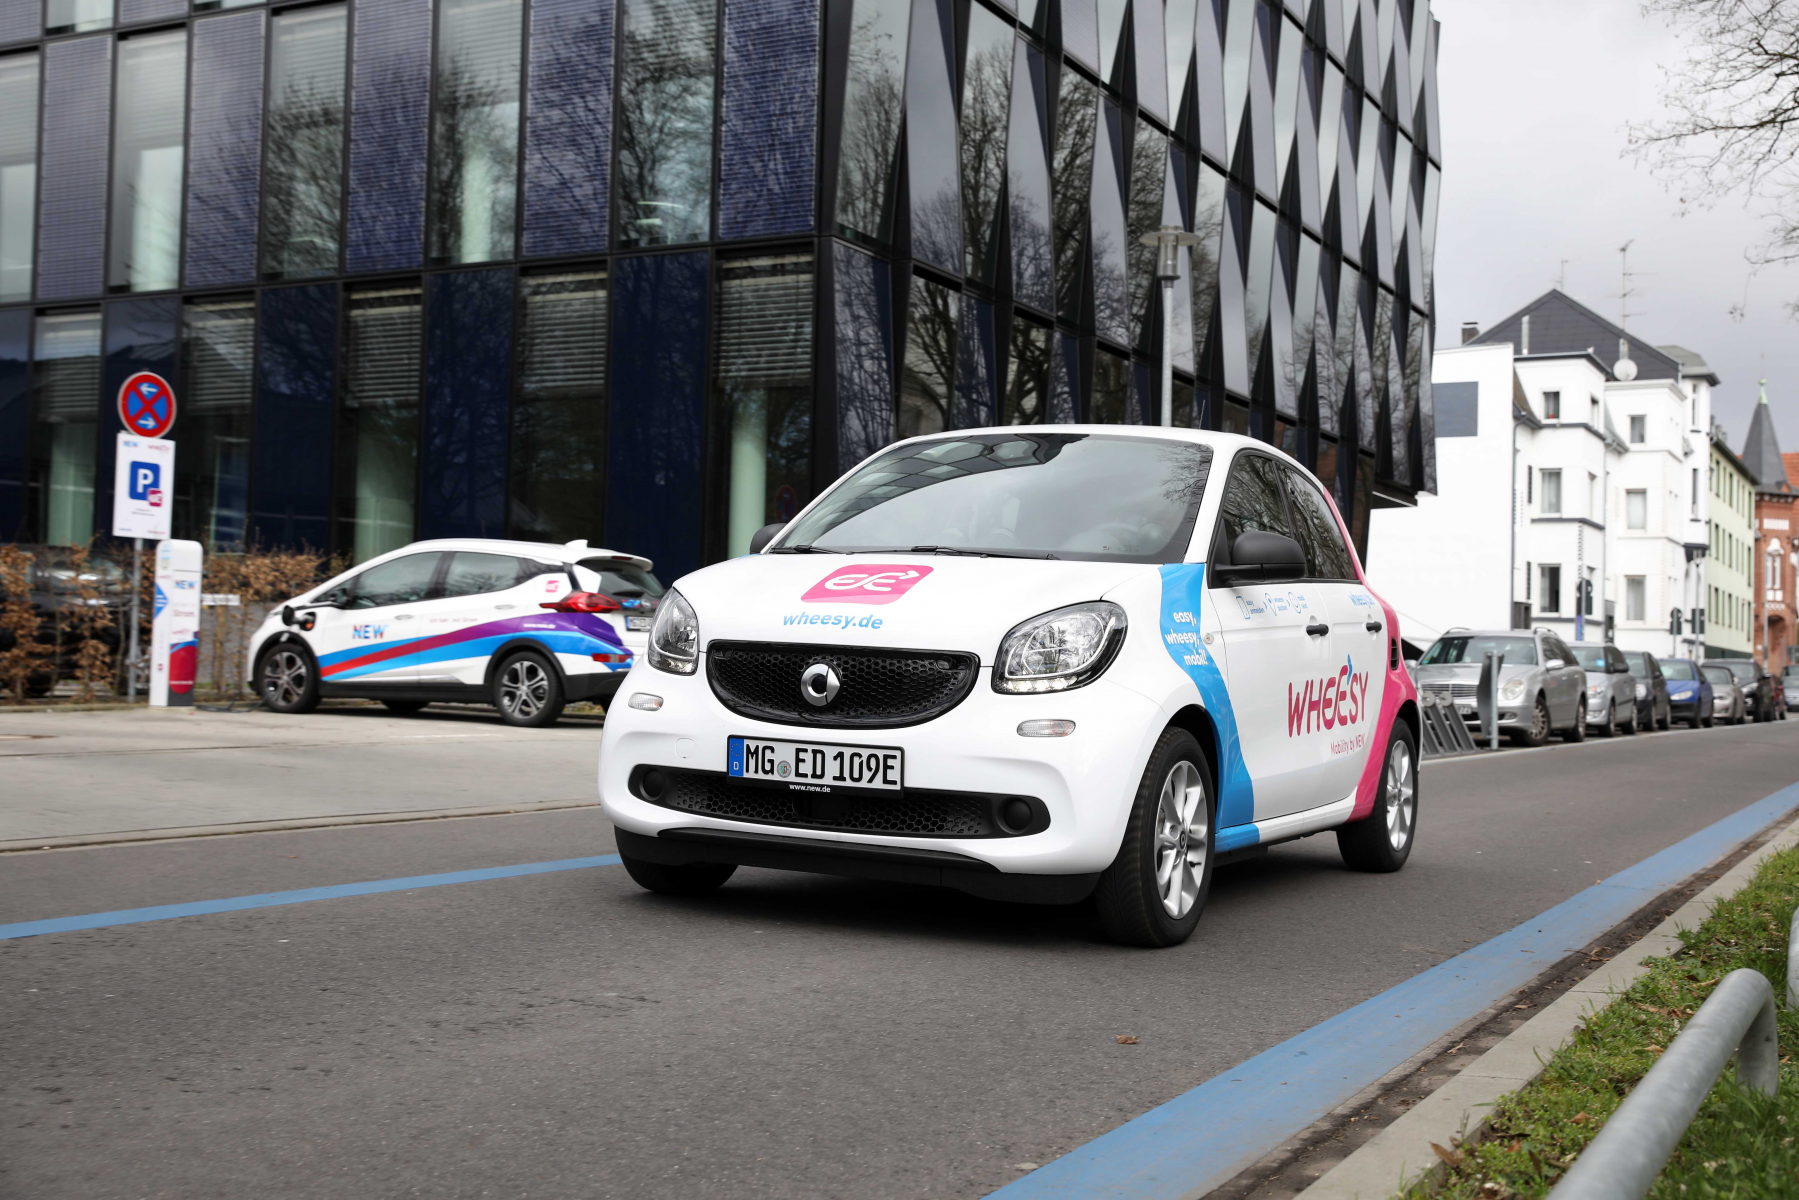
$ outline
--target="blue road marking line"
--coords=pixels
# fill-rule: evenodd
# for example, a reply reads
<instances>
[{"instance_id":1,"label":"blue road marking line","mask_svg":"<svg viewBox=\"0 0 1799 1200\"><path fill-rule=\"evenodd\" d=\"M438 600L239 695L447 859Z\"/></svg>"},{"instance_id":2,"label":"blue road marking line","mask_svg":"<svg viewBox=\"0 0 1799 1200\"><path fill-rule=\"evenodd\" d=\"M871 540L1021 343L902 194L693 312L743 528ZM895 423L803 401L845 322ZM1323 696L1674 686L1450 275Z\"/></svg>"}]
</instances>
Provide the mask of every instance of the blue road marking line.
<instances>
[{"instance_id":1,"label":"blue road marking line","mask_svg":"<svg viewBox=\"0 0 1799 1200\"><path fill-rule=\"evenodd\" d=\"M621 858L615 854L287 891L207 901L167 905L0 925L0 940L279 906L308 902L428 888L452 884L526 876L620 864Z\"/></svg>"},{"instance_id":2,"label":"blue road marking line","mask_svg":"<svg viewBox=\"0 0 1799 1200\"><path fill-rule=\"evenodd\" d=\"M1173 1200L1217 1187L1453 1030L1772 824L1799 808L1799 784L1794 784L1725 818L1512 929L1279 1044L990 1194L1004 1200L1042 1200L1065 1197Z\"/></svg>"}]
</instances>

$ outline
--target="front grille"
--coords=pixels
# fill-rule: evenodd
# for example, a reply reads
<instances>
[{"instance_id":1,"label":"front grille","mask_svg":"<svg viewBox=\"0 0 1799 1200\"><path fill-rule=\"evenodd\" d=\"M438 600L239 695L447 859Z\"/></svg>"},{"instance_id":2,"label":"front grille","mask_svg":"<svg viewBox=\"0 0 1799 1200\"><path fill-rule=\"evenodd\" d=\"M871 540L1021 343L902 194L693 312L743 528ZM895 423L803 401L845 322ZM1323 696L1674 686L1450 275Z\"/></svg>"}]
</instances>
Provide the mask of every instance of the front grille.
<instances>
[{"instance_id":1,"label":"front grille","mask_svg":"<svg viewBox=\"0 0 1799 1200\"><path fill-rule=\"evenodd\" d=\"M1443 696L1453 700L1476 700L1478 693L1478 683L1474 682L1427 682L1421 685L1421 690Z\"/></svg>"},{"instance_id":2,"label":"front grille","mask_svg":"<svg viewBox=\"0 0 1799 1200\"><path fill-rule=\"evenodd\" d=\"M977 655L955 652L871 649L776 643L713 642L707 650L707 675L715 696L732 711L749 718L775 723L828 727L888 728L923 723L947 712L968 695L980 670ZM801 695L801 674L810 666L821 663L831 666L840 680L840 690L830 703L815 708Z\"/></svg>"},{"instance_id":3,"label":"front grille","mask_svg":"<svg viewBox=\"0 0 1799 1200\"><path fill-rule=\"evenodd\" d=\"M998 805L1016 798L975 793L937 792L909 789L898 795L828 796L749 784L723 775L655 768L660 788L647 786L641 769L631 787L643 799L670 809L729 820L814 829L913 836L970 838L1008 836L1048 827L1047 811L1032 800L1033 819L1024 829L1005 830L998 817Z\"/></svg>"}]
</instances>

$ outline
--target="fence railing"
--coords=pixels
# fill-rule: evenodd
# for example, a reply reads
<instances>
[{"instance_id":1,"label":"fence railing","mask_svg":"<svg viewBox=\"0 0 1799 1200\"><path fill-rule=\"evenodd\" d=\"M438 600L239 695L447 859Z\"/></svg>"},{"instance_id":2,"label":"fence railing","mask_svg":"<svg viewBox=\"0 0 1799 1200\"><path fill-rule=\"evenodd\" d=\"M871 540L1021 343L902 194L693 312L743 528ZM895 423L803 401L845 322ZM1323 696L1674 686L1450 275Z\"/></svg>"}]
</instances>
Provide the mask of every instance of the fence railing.
<instances>
[{"instance_id":1,"label":"fence railing","mask_svg":"<svg viewBox=\"0 0 1799 1200\"><path fill-rule=\"evenodd\" d=\"M1647 1194L1734 1053L1738 1058L1738 1083L1770 1097L1777 1094L1779 1071L1774 990L1759 970L1739 969L1726 976L1549 1195L1549 1200L1639 1200ZM1789 998L1794 994L1795 982L1790 954L1788 978Z\"/></svg>"}]
</instances>

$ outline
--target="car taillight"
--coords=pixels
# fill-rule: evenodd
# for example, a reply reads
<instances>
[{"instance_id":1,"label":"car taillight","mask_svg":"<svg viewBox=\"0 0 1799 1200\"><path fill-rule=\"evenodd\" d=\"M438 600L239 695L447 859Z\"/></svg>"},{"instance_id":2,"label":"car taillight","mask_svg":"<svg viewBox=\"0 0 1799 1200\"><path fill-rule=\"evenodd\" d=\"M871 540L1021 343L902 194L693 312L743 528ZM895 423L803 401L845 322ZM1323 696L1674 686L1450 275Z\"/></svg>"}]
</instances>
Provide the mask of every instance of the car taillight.
<instances>
[{"instance_id":1,"label":"car taillight","mask_svg":"<svg viewBox=\"0 0 1799 1200\"><path fill-rule=\"evenodd\" d=\"M621 605L611 597L600 593L583 591L572 593L558 601L540 603L541 608L563 612L586 613L608 613L621 611Z\"/></svg>"}]
</instances>

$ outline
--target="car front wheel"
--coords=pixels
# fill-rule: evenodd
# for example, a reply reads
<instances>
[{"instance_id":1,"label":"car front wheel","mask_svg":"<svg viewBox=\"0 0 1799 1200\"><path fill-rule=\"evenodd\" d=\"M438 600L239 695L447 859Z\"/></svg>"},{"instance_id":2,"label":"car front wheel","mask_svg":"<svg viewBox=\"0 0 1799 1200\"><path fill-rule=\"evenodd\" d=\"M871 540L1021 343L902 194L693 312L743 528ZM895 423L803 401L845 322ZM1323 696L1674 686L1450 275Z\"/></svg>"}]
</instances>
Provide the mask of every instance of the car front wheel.
<instances>
[{"instance_id":1,"label":"car front wheel","mask_svg":"<svg viewBox=\"0 0 1799 1200\"><path fill-rule=\"evenodd\" d=\"M1518 735L1519 744L1533 748L1543 746L1548 740L1551 730L1551 719L1546 699L1540 694L1534 702L1531 724L1528 730L1520 731Z\"/></svg>"},{"instance_id":2,"label":"car front wheel","mask_svg":"<svg viewBox=\"0 0 1799 1200\"><path fill-rule=\"evenodd\" d=\"M1410 729L1402 722L1394 723L1376 804L1369 817L1337 829L1338 847L1345 864L1353 870L1371 872L1391 872L1399 870L1408 858L1415 839L1418 784L1416 744Z\"/></svg>"},{"instance_id":3,"label":"car front wheel","mask_svg":"<svg viewBox=\"0 0 1799 1200\"><path fill-rule=\"evenodd\" d=\"M1587 735L1587 711L1586 701L1584 697L1579 701L1577 707L1576 718L1572 726L1564 732L1564 740L1568 743L1576 743L1583 742Z\"/></svg>"},{"instance_id":4,"label":"car front wheel","mask_svg":"<svg viewBox=\"0 0 1799 1200\"><path fill-rule=\"evenodd\" d=\"M525 651L514 654L501 663L493 681L494 704L508 724L524 727L542 727L554 723L562 713L565 703L561 681L555 669L537 653Z\"/></svg>"},{"instance_id":5,"label":"car front wheel","mask_svg":"<svg viewBox=\"0 0 1799 1200\"><path fill-rule=\"evenodd\" d=\"M1191 734L1179 728L1164 731L1143 774L1117 857L1101 875L1094 893L1102 926L1113 940L1130 946L1163 947L1179 944L1193 933L1207 899L1212 878L1216 805L1201 748Z\"/></svg>"},{"instance_id":6,"label":"car front wheel","mask_svg":"<svg viewBox=\"0 0 1799 1200\"><path fill-rule=\"evenodd\" d=\"M1637 709L1633 701L1630 707L1627 720L1621 726L1621 731L1627 735L1634 735L1638 730L1639 722Z\"/></svg>"},{"instance_id":7,"label":"car front wheel","mask_svg":"<svg viewBox=\"0 0 1799 1200\"><path fill-rule=\"evenodd\" d=\"M311 654L304 646L294 642L282 642L262 656L256 674L257 690L265 705L276 712L296 714L309 712L317 708L320 699L317 669Z\"/></svg>"},{"instance_id":8,"label":"car front wheel","mask_svg":"<svg viewBox=\"0 0 1799 1200\"><path fill-rule=\"evenodd\" d=\"M1656 728L1662 731L1667 731L1671 728L1672 724L1671 704L1663 707L1661 716L1656 723Z\"/></svg>"}]
</instances>

